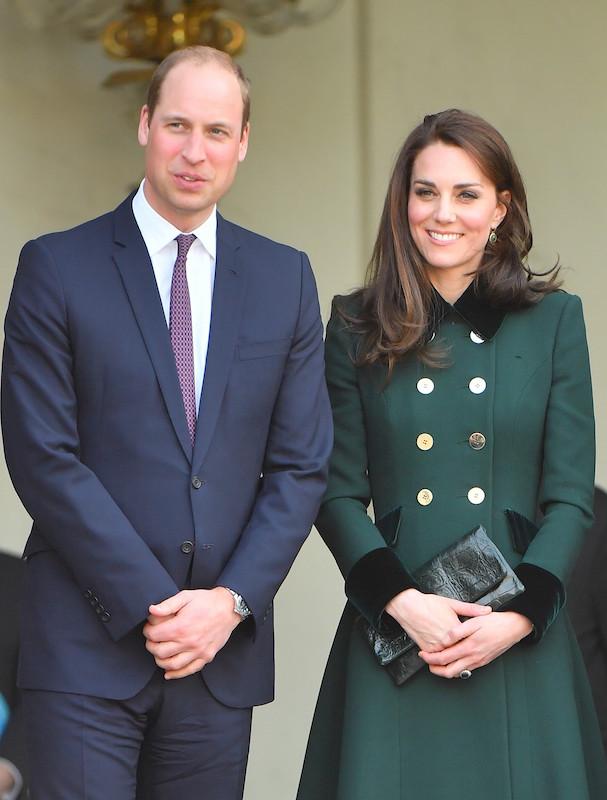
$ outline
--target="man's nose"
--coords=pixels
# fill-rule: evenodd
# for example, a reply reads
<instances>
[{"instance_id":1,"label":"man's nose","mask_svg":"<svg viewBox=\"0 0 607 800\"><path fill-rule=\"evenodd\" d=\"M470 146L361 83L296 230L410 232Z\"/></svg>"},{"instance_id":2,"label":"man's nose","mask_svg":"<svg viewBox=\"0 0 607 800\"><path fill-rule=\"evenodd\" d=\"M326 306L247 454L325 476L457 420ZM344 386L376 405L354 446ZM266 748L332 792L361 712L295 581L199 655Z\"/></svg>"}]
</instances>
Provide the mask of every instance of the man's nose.
<instances>
[{"instance_id":1,"label":"man's nose","mask_svg":"<svg viewBox=\"0 0 607 800\"><path fill-rule=\"evenodd\" d=\"M206 160L206 152L204 138L202 134L195 132L191 132L182 151L182 155L189 163L194 164Z\"/></svg>"}]
</instances>

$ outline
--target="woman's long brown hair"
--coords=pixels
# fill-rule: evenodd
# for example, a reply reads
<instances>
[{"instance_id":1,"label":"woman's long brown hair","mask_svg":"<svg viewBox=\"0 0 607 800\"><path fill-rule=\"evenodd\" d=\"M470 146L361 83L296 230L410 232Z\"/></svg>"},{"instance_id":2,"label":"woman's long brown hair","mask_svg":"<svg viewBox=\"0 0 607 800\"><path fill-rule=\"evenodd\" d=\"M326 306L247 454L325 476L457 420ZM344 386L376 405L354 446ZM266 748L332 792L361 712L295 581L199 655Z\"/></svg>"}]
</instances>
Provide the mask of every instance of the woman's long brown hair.
<instances>
[{"instance_id":1,"label":"woman's long brown hair","mask_svg":"<svg viewBox=\"0 0 607 800\"><path fill-rule=\"evenodd\" d=\"M408 223L408 201L413 165L418 154L429 145L438 142L460 147L476 162L483 173L495 185L498 197L508 209L498 231L496 244L488 244L474 279L477 287L482 287L484 299L493 307L510 310L528 307L559 288L558 265L544 273L532 273L525 261L533 243L524 184L509 147L499 132L482 118L455 108L424 117L423 122L411 132L399 152L389 184L377 236L364 287L356 292L356 311L342 309L341 314L352 329L361 334L357 351L357 363L362 366L379 362L387 364L389 375L399 359L415 351L424 362L438 366L444 364L441 350L426 347L427 332L432 320L433 292L423 259L413 240Z\"/></svg>"}]
</instances>

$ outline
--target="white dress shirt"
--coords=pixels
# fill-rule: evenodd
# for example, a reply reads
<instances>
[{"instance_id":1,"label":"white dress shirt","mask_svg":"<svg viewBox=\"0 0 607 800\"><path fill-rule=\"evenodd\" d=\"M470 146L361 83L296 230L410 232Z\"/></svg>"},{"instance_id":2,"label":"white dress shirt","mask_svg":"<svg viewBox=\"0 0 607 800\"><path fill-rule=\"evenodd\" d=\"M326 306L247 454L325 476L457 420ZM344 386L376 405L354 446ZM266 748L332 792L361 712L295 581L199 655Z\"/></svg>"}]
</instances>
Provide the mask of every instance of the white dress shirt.
<instances>
[{"instance_id":1,"label":"white dress shirt","mask_svg":"<svg viewBox=\"0 0 607 800\"><path fill-rule=\"evenodd\" d=\"M199 408L208 347L211 315L211 308L215 274L217 218L215 206L208 219L192 232L196 237L188 253L186 267L192 318L193 352L196 399L196 407ZM182 232L160 215L151 207L144 194L142 182L132 202L133 213L149 253L168 328L170 320L170 296L173 270L177 255L177 244L175 240Z\"/></svg>"}]
</instances>

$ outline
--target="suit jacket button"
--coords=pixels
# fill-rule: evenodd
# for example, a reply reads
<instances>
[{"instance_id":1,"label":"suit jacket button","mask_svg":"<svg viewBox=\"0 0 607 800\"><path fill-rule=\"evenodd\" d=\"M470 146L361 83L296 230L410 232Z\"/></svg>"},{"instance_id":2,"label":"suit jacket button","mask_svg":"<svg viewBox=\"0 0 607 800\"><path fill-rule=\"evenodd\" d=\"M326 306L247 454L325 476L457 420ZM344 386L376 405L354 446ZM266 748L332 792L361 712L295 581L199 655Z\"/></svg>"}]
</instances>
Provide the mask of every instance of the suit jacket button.
<instances>
[{"instance_id":1,"label":"suit jacket button","mask_svg":"<svg viewBox=\"0 0 607 800\"><path fill-rule=\"evenodd\" d=\"M194 548L194 544L191 541L187 540L183 542L182 543L180 547L181 552L185 554L191 554Z\"/></svg>"},{"instance_id":2,"label":"suit jacket button","mask_svg":"<svg viewBox=\"0 0 607 800\"><path fill-rule=\"evenodd\" d=\"M100 616L101 621L105 623L109 622L111 618L111 614L107 611L103 611Z\"/></svg>"},{"instance_id":3,"label":"suit jacket button","mask_svg":"<svg viewBox=\"0 0 607 800\"><path fill-rule=\"evenodd\" d=\"M194 476L191 481L191 484L194 489L199 489L203 485L203 481L197 476Z\"/></svg>"}]
</instances>

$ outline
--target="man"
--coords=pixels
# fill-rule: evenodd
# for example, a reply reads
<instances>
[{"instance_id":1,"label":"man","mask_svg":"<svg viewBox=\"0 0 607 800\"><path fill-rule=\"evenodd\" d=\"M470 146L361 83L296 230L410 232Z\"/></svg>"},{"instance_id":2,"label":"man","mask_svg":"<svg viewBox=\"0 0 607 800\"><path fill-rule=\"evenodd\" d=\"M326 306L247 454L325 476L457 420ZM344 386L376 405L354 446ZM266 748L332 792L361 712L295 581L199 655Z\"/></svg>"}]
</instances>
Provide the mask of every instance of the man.
<instances>
[{"instance_id":1,"label":"man","mask_svg":"<svg viewBox=\"0 0 607 800\"><path fill-rule=\"evenodd\" d=\"M305 255L233 225L216 214L215 205L230 187L248 145L248 86L239 68L226 56L209 48L190 48L172 55L158 68L141 113L138 136L146 155L145 179L138 192L111 213L71 230L28 242L22 253L7 315L2 398L5 450L13 482L34 522L28 545L20 674L33 764L31 800L169 800L231 800L242 797L252 707L273 699L272 600L312 524L323 491L332 435L323 371L322 329L313 277Z\"/></svg>"}]
</instances>

